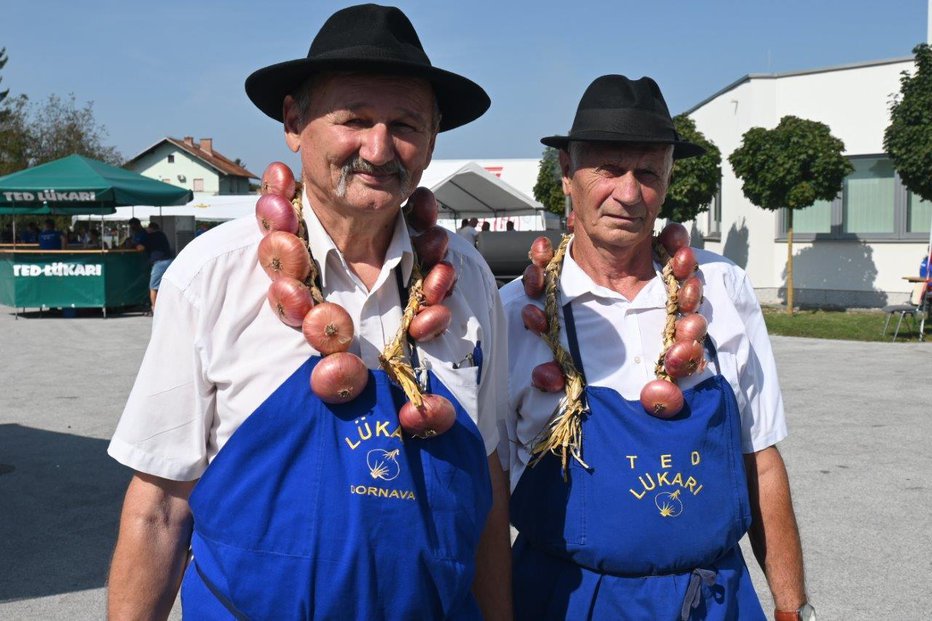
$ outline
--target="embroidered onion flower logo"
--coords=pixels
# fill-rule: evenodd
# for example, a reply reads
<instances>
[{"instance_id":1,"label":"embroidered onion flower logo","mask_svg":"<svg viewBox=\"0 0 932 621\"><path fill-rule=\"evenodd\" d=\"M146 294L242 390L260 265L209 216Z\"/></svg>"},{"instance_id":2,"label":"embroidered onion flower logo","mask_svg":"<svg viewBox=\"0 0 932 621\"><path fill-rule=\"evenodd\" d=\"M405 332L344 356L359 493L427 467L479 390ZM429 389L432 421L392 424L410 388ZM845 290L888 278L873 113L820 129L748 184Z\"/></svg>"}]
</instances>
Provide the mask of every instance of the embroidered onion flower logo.
<instances>
[{"instance_id":1,"label":"embroidered onion flower logo","mask_svg":"<svg viewBox=\"0 0 932 621\"><path fill-rule=\"evenodd\" d=\"M654 499L655 504L659 511L662 517L677 517L683 510L683 506L682 502L679 498L681 489L671 493L667 492L659 493Z\"/></svg>"},{"instance_id":2,"label":"embroidered onion flower logo","mask_svg":"<svg viewBox=\"0 0 932 621\"><path fill-rule=\"evenodd\" d=\"M370 476L374 479L381 479L387 481L393 480L399 476L400 472L400 466L397 461L399 453L399 449L388 451L381 449L372 449L367 454L367 464L370 470Z\"/></svg>"}]
</instances>

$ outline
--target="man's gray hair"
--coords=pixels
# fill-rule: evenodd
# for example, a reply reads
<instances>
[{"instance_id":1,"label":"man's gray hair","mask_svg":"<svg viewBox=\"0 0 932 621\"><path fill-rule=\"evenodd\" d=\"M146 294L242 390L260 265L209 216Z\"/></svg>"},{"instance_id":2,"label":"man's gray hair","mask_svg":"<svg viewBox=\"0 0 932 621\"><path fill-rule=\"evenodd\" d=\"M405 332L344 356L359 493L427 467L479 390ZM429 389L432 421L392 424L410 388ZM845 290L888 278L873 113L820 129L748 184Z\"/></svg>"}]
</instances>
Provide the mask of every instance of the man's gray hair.
<instances>
[{"instance_id":1,"label":"man's gray hair","mask_svg":"<svg viewBox=\"0 0 932 621\"><path fill-rule=\"evenodd\" d=\"M359 71L347 71L345 72L329 72L317 74L308 78L298 86L292 94L295 100L299 114L298 121L299 127L303 128L311 120L307 118L316 86L321 82L332 77L344 77L378 75ZM433 114L431 132L434 136L438 133L441 120L441 114L436 96L433 96Z\"/></svg>"}]
</instances>

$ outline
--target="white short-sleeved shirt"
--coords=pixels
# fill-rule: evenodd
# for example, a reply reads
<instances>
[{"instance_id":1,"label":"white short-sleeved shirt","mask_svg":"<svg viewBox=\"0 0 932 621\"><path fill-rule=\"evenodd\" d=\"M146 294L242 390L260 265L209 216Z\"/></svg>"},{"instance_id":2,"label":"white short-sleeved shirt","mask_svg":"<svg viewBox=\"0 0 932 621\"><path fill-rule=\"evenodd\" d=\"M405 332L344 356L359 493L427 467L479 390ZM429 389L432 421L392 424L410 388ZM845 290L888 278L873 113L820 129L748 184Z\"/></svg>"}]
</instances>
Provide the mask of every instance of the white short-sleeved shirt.
<instances>
[{"instance_id":1,"label":"white short-sleeved shirt","mask_svg":"<svg viewBox=\"0 0 932 621\"><path fill-rule=\"evenodd\" d=\"M723 256L696 249L705 296L699 311L709 320L709 333L715 344L722 373L736 393L740 414L742 450L747 453L761 450L782 440L787 434L782 400L771 346L757 298L745 272ZM638 400L643 386L655 377L654 368L662 347L662 332L665 322L666 290L659 271L631 302L617 292L595 284L567 252L560 280L560 305L571 302L586 381L591 385L612 388L627 399ZM544 300L527 298L519 278L501 289L509 331L509 406L506 422L510 459L510 479L514 488L529 460L529 447L553 412L562 393L544 393L532 386L530 380L534 366L552 360L552 353L540 337L524 328L520 310L530 302L543 308ZM717 372L712 363L702 372L679 381L681 388L691 387ZM561 328L561 339L566 348L566 331Z\"/></svg>"},{"instance_id":2,"label":"white short-sleeved shirt","mask_svg":"<svg viewBox=\"0 0 932 621\"><path fill-rule=\"evenodd\" d=\"M270 280L258 263L258 244L262 236L253 216L226 223L196 238L174 261L163 277L150 341L138 375L108 450L112 457L135 470L174 480L196 480L243 421L310 356L315 354L300 330L281 323L266 300ZM417 346L420 365L433 371L477 423L489 455L498 443L499 416L507 406L507 362L504 315L493 277L478 252L463 239L450 234L447 260L453 264L458 278L453 294L444 301L454 316L447 333ZM378 356L397 331L402 312L394 268L399 268L406 283L414 264L410 238L403 217L399 214L382 270L370 292L347 267L343 257L310 208L304 209L313 256L319 265L324 297L343 306L354 319L355 337L350 351L359 354L369 369L379 369ZM477 343L482 349L481 378L473 356Z\"/></svg>"}]
</instances>

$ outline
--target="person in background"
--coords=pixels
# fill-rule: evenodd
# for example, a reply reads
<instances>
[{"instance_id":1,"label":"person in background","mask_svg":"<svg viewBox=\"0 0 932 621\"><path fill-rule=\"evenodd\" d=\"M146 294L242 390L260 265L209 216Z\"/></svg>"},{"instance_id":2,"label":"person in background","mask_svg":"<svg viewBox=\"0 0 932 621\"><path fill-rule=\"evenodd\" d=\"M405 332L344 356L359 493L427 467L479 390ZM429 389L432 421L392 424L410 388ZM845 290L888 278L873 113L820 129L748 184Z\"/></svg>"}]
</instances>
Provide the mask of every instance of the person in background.
<instances>
[{"instance_id":1,"label":"person in background","mask_svg":"<svg viewBox=\"0 0 932 621\"><path fill-rule=\"evenodd\" d=\"M475 246L478 234L477 228L478 222L478 218L474 218L468 219L463 219L463 224L460 229L457 230L457 234L463 237L473 246Z\"/></svg>"},{"instance_id":2,"label":"person in background","mask_svg":"<svg viewBox=\"0 0 932 621\"><path fill-rule=\"evenodd\" d=\"M46 250L62 250L66 248L67 244L66 237L60 231L56 230L54 222L50 217L44 221L44 229L38 235L38 239L39 249Z\"/></svg>"},{"instance_id":3,"label":"person in background","mask_svg":"<svg viewBox=\"0 0 932 621\"><path fill-rule=\"evenodd\" d=\"M481 231L484 232L488 232L491 230L491 226L490 222L486 221L484 221L481 226Z\"/></svg>"},{"instance_id":4,"label":"person in background","mask_svg":"<svg viewBox=\"0 0 932 621\"><path fill-rule=\"evenodd\" d=\"M130 231L128 236L123 245L126 248L147 251L147 241L148 235L146 231L142 226L138 218L133 217L129 221L129 227Z\"/></svg>"},{"instance_id":5,"label":"person in background","mask_svg":"<svg viewBox=\"0 0 932 621\"><path fill-rule=\"evenodd\" d=\"M150 222L147 228L147 247L151 269L149 284L151 309L154 314L158 291L162 277L174 257L168 238L156 222Z\"/></svg>"},{"instance_id":6,"label":"person in background","mask_svg":"<svg viewBox=\"0 0 932 621\"><path fill-rule=\"evenodd\" d=\"M506 231L514 231L515 229L515 225L514 221L510 220L508 220L506 224Z\"/></svg>"},{"instance_id":7,"label":"person in background","mask_svg":"<svg viewBox=\"0 0 932 621\"><path fill-rule=\"evenodd\" d=\"M29 222L25 229L20 236L20 241L23 243L33 243L31 244L38 243L39 229L35 222Z\"/></svg>"}]
</instances>

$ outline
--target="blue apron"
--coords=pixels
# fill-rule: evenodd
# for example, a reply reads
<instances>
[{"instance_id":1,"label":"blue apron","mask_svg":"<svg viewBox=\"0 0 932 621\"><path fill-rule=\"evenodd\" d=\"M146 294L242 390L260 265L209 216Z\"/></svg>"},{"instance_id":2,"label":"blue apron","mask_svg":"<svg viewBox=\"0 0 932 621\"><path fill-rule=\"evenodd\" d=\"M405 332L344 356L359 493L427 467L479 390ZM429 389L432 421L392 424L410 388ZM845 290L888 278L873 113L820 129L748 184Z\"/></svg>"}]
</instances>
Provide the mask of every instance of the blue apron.
<instances>
[{"instance_id":1,"label":"blue apron","mask_svg":"<svg viewBox=\"0 0 932 621\"><path fill-rule=\"evenodd\" d=\"M740 440L740 423L735 396L728 382L719 374L684 391L685 407L675 418L664 420L648 415L638 401L627 400L609 387L587 386L584 393L590 410L583 420L583 455L589 469L570 459L568 482L563 480L560 459L548 453L536 466L526 468L511 498L511 519L520 534L513 549L514 592L516 619L707 620L765 620L738 545L751 520ZM563 309L570 352L579 371L583 371L570 304ZM709 337L711 358L716 356Z\"/></svg>"},{"instance_id":2,"label":"blue apron","mask_svg":"<svg viewBox=\"0 0 932 621\"><path fill-rule=\"evenodd\" d=\"M193 558L182 583L183 616L195 620L399 619L480 619L480 612L471 594L477 545L492 501L485 448L477 427L449 391L430 373L429 391L451 400L456 410L456 424L445 434L426 440L402 436L397 414L407 397L381 370L371 371L367 387L359 397L345 405L325 405L310 390L309 377L320 357L311 357L236 430L195 487L189 500L194 519Z\"/></svg>"}]
</instances>

